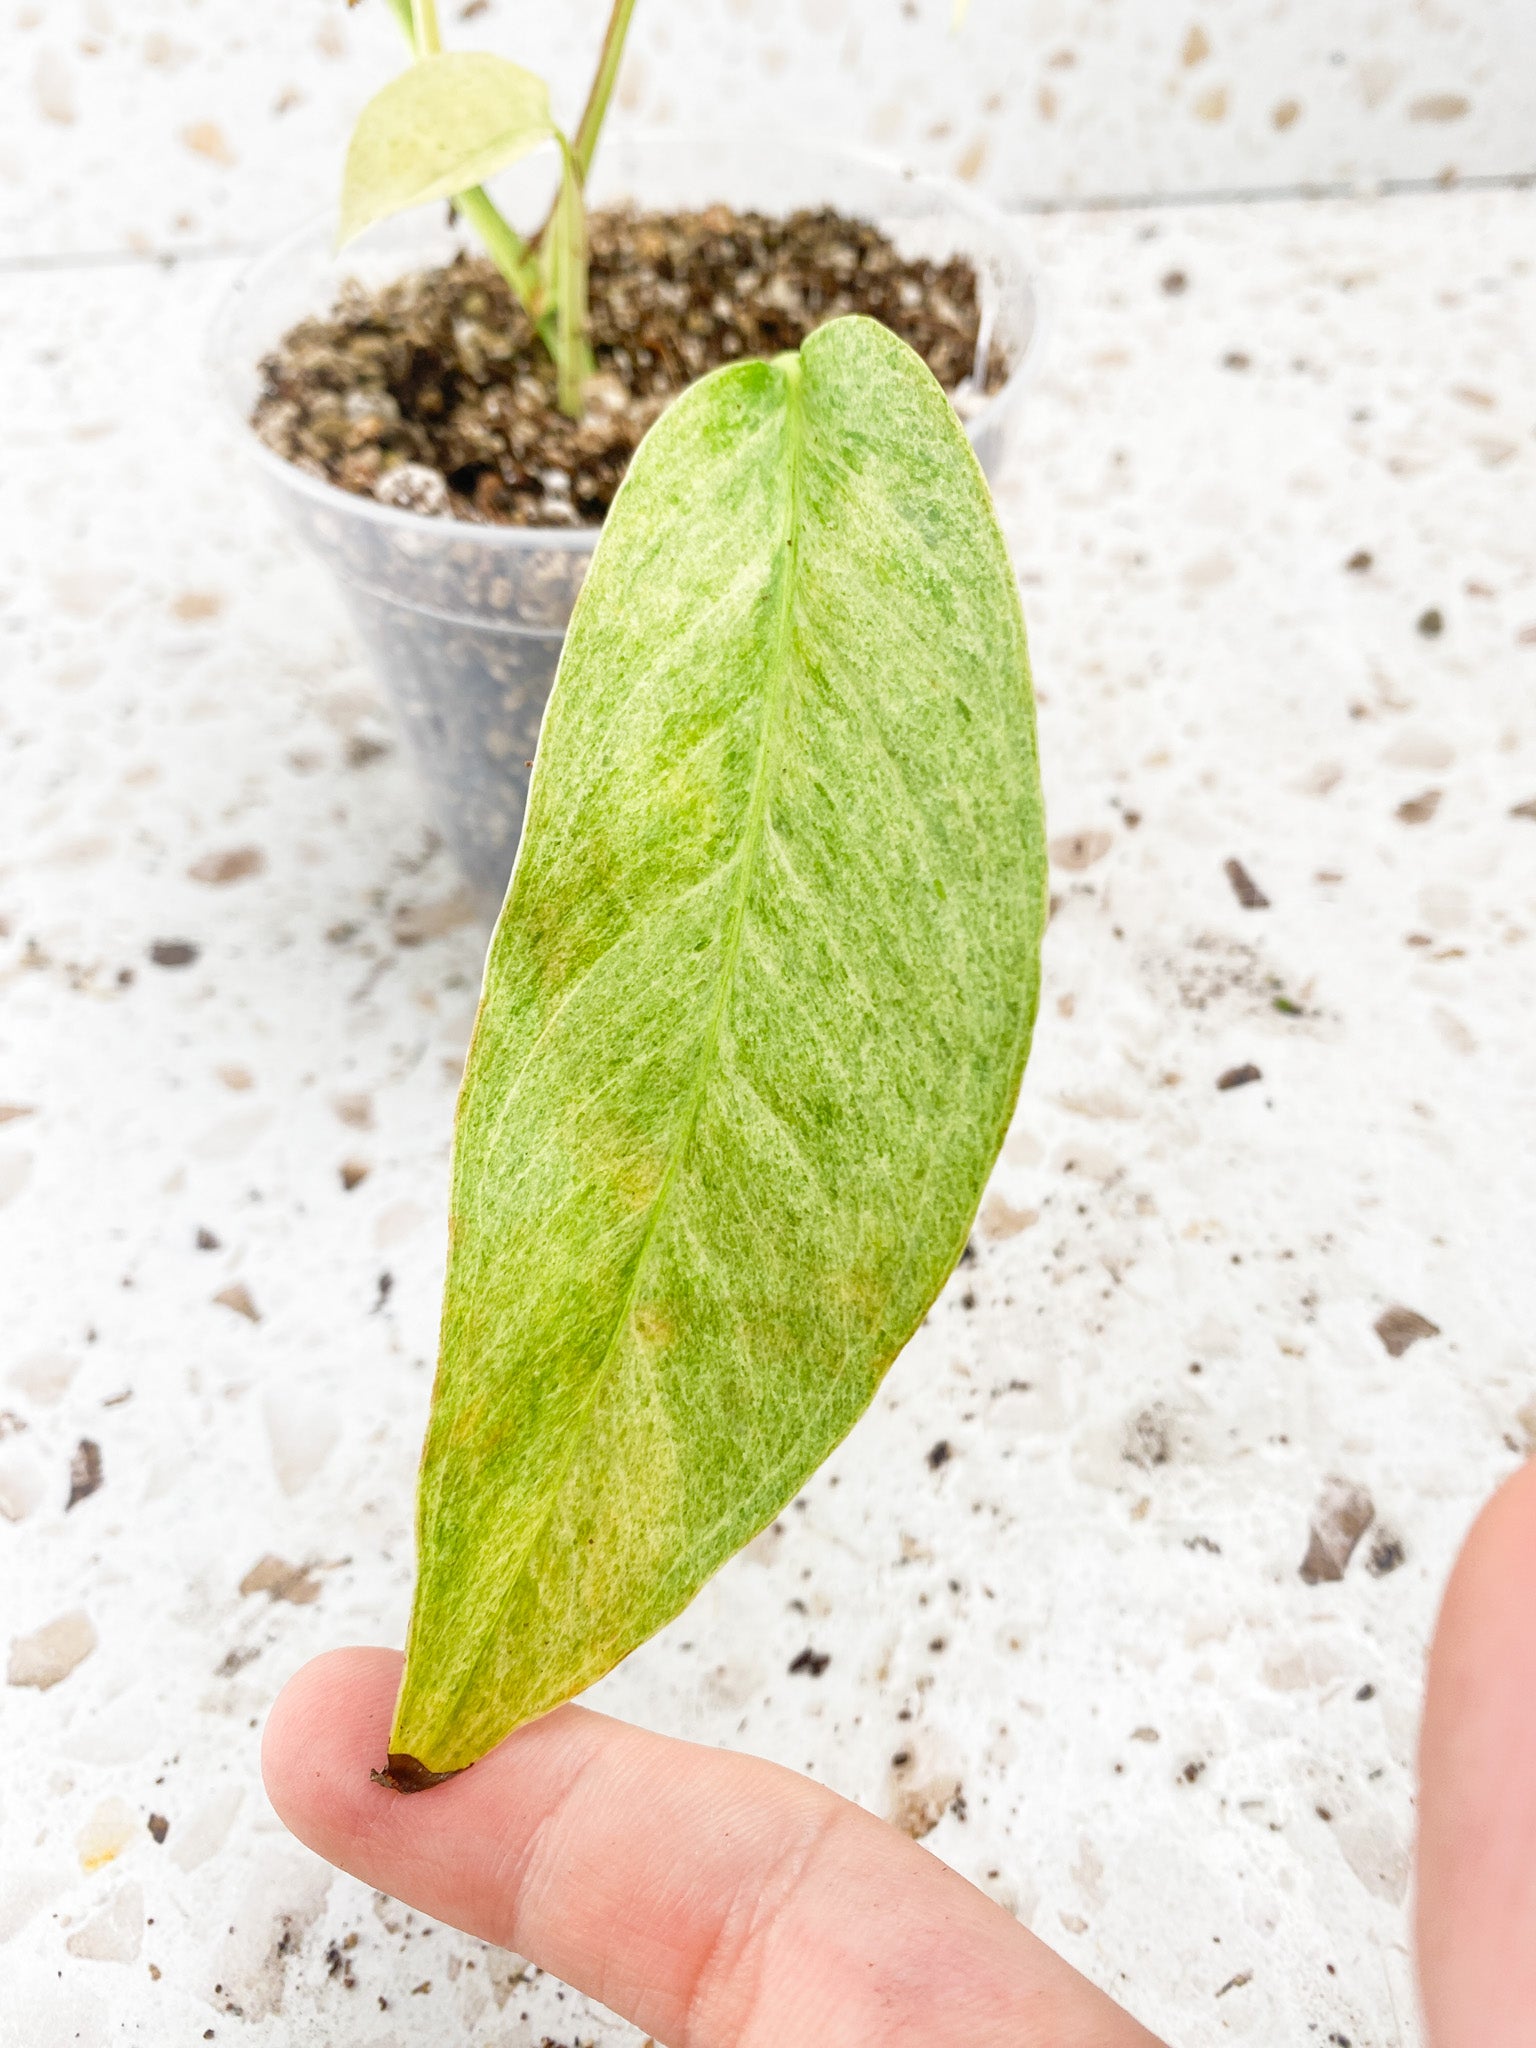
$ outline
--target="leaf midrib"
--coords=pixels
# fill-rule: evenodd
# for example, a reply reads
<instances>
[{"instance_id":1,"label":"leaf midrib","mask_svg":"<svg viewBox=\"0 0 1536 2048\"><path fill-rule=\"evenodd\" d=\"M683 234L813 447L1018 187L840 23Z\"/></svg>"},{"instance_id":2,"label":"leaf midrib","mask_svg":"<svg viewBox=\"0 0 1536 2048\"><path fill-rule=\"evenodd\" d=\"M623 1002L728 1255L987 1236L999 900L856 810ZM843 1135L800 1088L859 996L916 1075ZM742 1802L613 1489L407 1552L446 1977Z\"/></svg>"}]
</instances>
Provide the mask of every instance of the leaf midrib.
<instances>
[{"instance_id":1,"label":"leaf midrib","mask_svg":"<svg viewBox=\"0 0 1536 2048\"><path fill-rule=\"evenodd\" d=\"M669 1151L607 1348L592 1377L590 1392L571 1430L571 1443L556 1478L545 1492L545 1505L529 1533L490 1630L451 1703L455 1710L469 1692L499 1638L530 1558L543 1535L588 1433L587 1428L622 1344L673 1185L693 1137L718 1050L719 1037L740 954L749 897L766 834L770 798L789 684L791 640L800 543L800 492L804 431L802 369L798 356L785 355L774 364L785 380L786 519L778 550L784 560L780 608L764 693L764 709L738 860L739 873L729 909L715 999L698 1056L690 1093Z\"/></svg>"}]
</instances>

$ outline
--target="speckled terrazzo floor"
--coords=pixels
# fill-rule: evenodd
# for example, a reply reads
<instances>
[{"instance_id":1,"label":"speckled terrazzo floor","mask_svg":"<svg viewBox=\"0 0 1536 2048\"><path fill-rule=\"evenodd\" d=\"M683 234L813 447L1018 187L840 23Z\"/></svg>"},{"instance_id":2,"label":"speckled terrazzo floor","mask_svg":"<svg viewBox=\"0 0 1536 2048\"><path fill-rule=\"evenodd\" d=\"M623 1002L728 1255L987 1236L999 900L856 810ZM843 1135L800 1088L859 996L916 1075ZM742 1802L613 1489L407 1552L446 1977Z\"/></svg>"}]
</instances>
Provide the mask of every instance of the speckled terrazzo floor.
<instances>
[{"instance_id":1,"label":"speckled terrazzo floor","mask_svg":"<svg viewBox=\"0 0 1536 2048\"><path fill-rule=\"evenodd\" d=\"M1416 2037L1404 1922L1419 1666L1440 1582L1475 1505L1536 1436L1532 989L1536 938L1536 194L1491 193L1047 219L1030 227L1055 316L1002 505L1032 625L1059 892L1037 1050L975 1247L872 1412L792 1511L594 1697L651 1725L775 1756L912 1825L942 1854L1185 2048L1236 2040L1408 2048ZM0 1625L22 1672L66 1677L0 1690L0 2040L9 2048L205 2040L267 2048L507 2048L636 2038L559 1986L328 1873L285 1837L261 1799L255 1731L282 1678L323 1645L400 1638L409 1588L409 1499L433 1345L449 1121L482 947L331 589L282 534L199 395L199 333L229 267L215 262L0 278L0 347L9 366L0 601ZM1368 1493L1374 1517L1340 1580L1303 1581L1311 1521L1330 1478ZM1224 867L1234 859L1269 902L1243 908Z\"/></svg>"}]
</instances>

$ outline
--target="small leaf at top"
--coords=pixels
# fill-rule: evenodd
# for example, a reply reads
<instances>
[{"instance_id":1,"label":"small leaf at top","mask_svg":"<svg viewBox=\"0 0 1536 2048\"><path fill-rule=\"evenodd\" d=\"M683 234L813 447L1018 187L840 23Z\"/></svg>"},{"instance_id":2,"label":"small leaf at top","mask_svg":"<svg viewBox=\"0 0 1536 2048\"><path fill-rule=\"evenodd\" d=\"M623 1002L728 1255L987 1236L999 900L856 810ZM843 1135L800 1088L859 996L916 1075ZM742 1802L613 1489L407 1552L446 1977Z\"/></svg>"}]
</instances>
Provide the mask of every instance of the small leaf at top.
<instances>
[{"instance_id":1,"label":"small leaf at top","mask_svg":"<svg viewBox=\"0 0 1536 2048\"><path fill-rule=\"evenodd\" d=\"M339 241L345 243L375 221L418 204L464 192L555 136L544 82L523 67L490 53L440 53L419 60L384 87L362 110L349 145L344 173Z\"/></svg>"},{"instance_id":2,"label":"small leaf at top","mask_svg":"<svg viewBox=\"0 0 1536 2048\"><path fill-rule=\"evenodd\" d=\"M524 840L492 948L458 1116L440 1363L420 1482L417 1590L389 1757L392 1784L419 1785L474 1761L512 1728L588 1685L683 1607L713 1570L780 1510L863 1411L959 1256L1015 1101L1035 1013L1047 878L1029 670L1016 586L982 475L940 386L907 345L870 320L840 319L812 334L797 356L730 366L685 392L652 428L616 498L574 616L540 741Z\"/></svg>"}]
</instances>

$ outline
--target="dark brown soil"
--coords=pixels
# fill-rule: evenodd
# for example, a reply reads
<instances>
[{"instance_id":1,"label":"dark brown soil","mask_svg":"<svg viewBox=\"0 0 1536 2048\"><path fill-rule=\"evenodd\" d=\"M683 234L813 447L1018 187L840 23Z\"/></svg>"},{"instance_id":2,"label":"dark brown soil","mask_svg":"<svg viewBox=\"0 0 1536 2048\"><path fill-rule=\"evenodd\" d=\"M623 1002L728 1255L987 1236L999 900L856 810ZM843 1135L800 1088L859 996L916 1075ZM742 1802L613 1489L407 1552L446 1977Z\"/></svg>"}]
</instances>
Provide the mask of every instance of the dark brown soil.
<instances>
[{"instance_id":1,"label":"dark brown soil","mask_svg":"<svg viewBox=\"0 0 1536 2048\"><path fill-rule=\"evenodd\" d=\"M974 371L979 317L976 277L968 262L906 261L874 226L824 210L776 219L718 207L692 214L597 213L590 221L590 318L596 367L582 420L571 421L556 409L554 369L521 307L487 257L465 253L443 268L408 275L375 293L349 284L330 315L302 321L262 363L263 387L252 421L269 448L352 492L415 510L501 524L600 524L639 440L666 404L695 378L725 363L796 348L818 324L857 312L882 320L923 356L943 386L952 391ZM986 389L997 388L1010 366L995 359L987 364Z\"/></svg>"}]
</instances>

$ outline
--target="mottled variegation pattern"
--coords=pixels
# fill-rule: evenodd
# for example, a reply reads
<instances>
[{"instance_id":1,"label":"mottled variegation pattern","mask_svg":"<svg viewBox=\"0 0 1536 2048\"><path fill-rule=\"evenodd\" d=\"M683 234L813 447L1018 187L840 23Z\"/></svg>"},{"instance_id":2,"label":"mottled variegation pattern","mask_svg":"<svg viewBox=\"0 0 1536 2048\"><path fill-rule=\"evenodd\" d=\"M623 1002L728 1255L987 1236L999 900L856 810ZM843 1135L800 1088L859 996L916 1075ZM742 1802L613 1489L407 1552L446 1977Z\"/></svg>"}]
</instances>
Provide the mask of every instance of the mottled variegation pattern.
<instances>
[{"instance_id":1,"label":"mottled variegation pattern","mask_svg":"<svg viewBox=\"0 0 1536 2048\"><path fill-rule=\"evenodd\" d=\"M495 938L460 1108L441 1361L420 1489L418 1586L392 1748L436 1772L468 1765L514 1726L588 1685L682 1607L719 1564L777 1512L855 1421L955 1263L1012 1110L1035 1014L1046 877L1031 692L1017 591L983 480L946 398L915 354L873 322L846 319L818 331L797 358L735 366L696 385L652 430L615 504L578 608L543 731L521 856Z\"/></svg>"}]
</instances>

